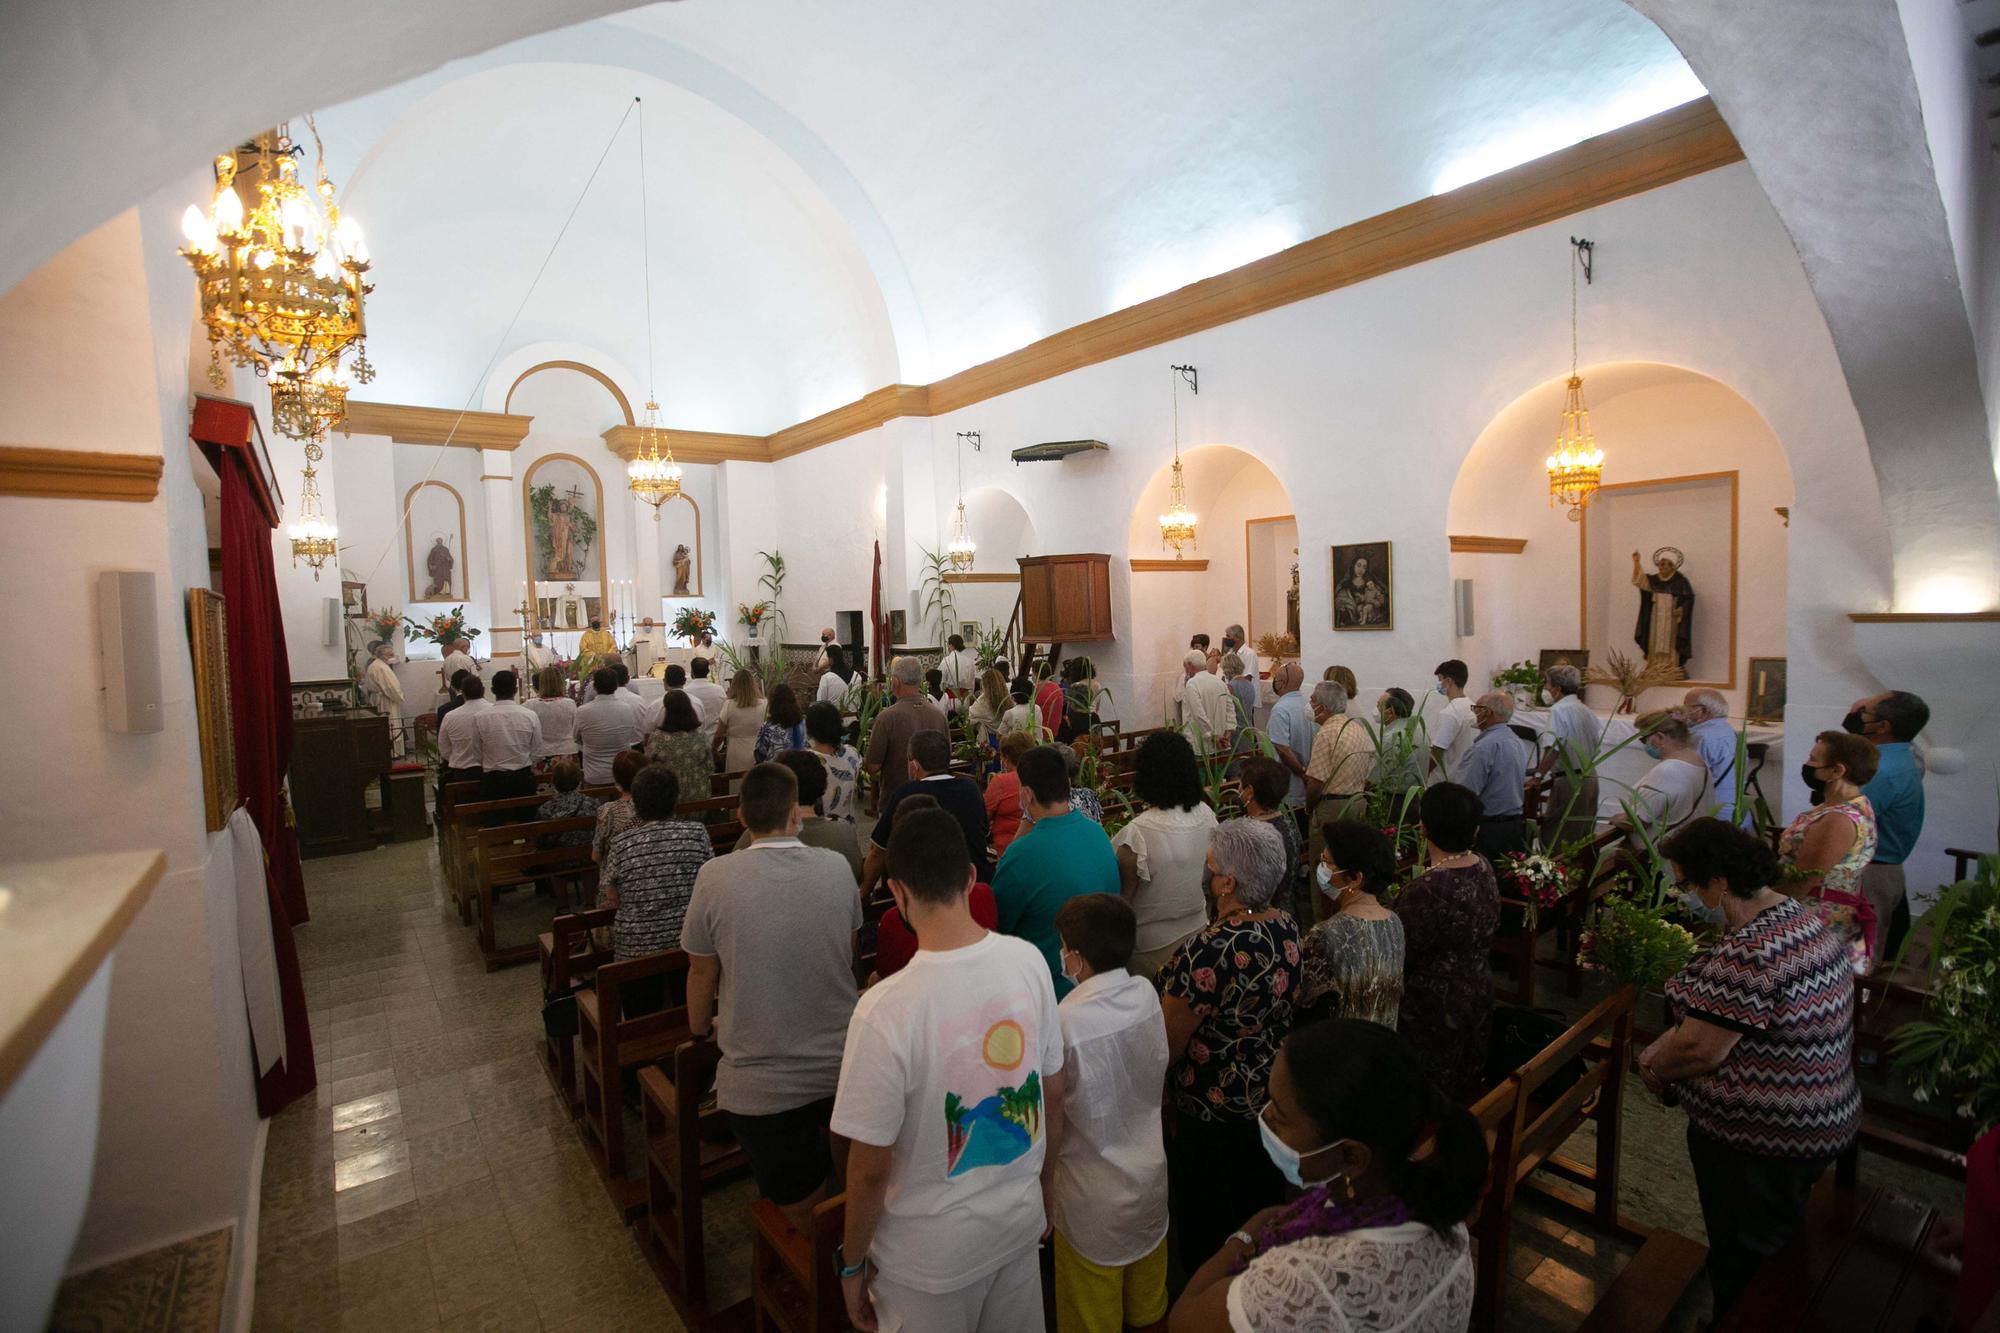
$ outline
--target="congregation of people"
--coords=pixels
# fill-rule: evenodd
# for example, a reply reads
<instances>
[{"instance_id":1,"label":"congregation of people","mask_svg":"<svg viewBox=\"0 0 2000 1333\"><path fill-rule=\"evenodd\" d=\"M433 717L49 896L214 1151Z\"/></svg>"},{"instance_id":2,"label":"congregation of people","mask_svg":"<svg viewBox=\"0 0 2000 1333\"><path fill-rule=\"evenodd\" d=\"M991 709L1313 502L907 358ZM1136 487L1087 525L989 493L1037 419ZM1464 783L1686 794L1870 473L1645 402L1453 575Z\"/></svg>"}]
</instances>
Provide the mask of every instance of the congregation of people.
<instances>
[{"instance_id":1,"label":"congregation of people","mask_svg":"<svg viewBox=\"0 0 2000 1333\"><path fill-rule=\"evenodd\" d=\"M1816 736L1802 770L1817 802L1771 838L1756 830L1740 728L1712 688L1635 722L1650 768L1606 822L1598 818L1607 721L1587 707L1573 666L1546 671L1540 727L1518 726L1512 693L1471 694L1464 662L1440 662L1426 691L1387 688L1362 717L1353 672L1335 665L1310 684L1295 658L1262 669L1240 626L1189 641L1173 702L1180 722L1143 737L1108 833L1103 797L1078 780L1099 697L1089 659L981 664L956 635L928 676L913 656L892 659L862 745L851 722L870 683L825 632L811 689L673 666L650 706L616 660L597 667L579 703L551 676L524 705L514 673L456 670L438 724L441 782L478 780L482 799L532 793L537 765L554 777L540 819L586 817L617 959L679 949L690 959L684 994L638 990L626 1012L686 1003L690 1032L721 1050L715 1094L763 1195L799 1230L832 1194L846 1199L838 1269L857 1329L1008 1330L1043 1327L1042 1243L1052 1247L1054 1325L1059 1329L1465 1328L1475 1281L1466 1221L1485 1182L1487 1143L1466 1108L1489 1083L1501 862L1524 850L1572 848L1611 828L1667 864L1686 912L1713 940L1666 989L1675 1022L1639 1059L1646 1085L1684 1106L1718 1315L1797 1227L1810 1186L1856 1134L1852 977L1894 957L1910 920L1901 869L1923 826L1922 780L1909 746L1928 718L1923 701L1896 690L1858 701L1842 729ZM730 774L743 836L724 848L676 807L709 797ZM1525 791L1540 784L1539 817L1524 818Z\"/></svg>"}]
</instances>

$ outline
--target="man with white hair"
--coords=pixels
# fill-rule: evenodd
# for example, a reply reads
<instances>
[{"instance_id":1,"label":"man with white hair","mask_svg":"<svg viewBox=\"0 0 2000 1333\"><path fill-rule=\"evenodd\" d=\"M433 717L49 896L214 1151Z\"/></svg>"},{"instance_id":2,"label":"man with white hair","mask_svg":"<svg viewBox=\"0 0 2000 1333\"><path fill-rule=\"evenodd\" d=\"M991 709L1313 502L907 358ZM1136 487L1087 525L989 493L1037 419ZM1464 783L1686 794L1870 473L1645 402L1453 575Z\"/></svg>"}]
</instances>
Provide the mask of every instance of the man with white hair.
<instances>
[{"instance_id":1,"label":"man with white hair","mask_svg":"<svg viewBox=\"0 0 2000 1333\"><path fill-rule=\"evenodd\" d=\"M1348 697L1342 684L1325 679L1314 686L1309 699L1317 730L1304 777L1311 823L1315 831L1328 822L1344 818L1353 807L1349 804L1365 797L1365 787L1375 756L1375 746L1365 724L1347 715Z\"/></svg>"},{"instance_id":2,"label":"man with white hair","mask_svg":"<svg viewBox=\"0 0 2000 1333\"><path fill-rule=\"evenodd\" d=\"M404 695L393 669L394 654L391 645L376 640L369 645L370 661L365 674L365 687L372 700L375 710L388 718L392 756L400 757L404 753L402 730L402 707Z\"/></svg>"},{"instance_id":3,"label":"man with white hair","mask_svg":"<svg viewBox=\"0 0 2000 1333\"><path fill-rule=\"evenodd\" d=\"M909 741L918 732L932 731L950 734L946 714L923 692L921 662L914 656L899 656L891 660L889 674L894 701L876 716L863 765L875 780L874 787L878 800L885 786L899 786L909 773Z\"/></svg>"},{"instance_id":4,"label":"man with white hair","mask_svg":"<svg viewBox=\"0 0 2000 1333\"><path fill-rule=\"evenodd\" d=\"M1495 691L1482 696L1472 705L1474 725L1479 729L1459 768L1458 783L1474 792L1481 799L1482 813L1476 846L1489 861L1525 849L1522 817L1524 785L1529 765L1526 745L1510 726L1514 705L1511 695Z\"/></svg>"},{"instance_id":5,"label":"man with white hair","mask_svg":"<svg viewBox=\"0 0 2000 1333\"><path fill-rule=\"evenodd\" d=\"M1260 662L1257 654L1248 643L1244 627L1240 624L1233 624L1224 631L1223 646L1224 653L1234 652L1242 661L1245 675L1254 688L1259 676Z\"/></svg>"},{"instance_id":6,"label":"man with white hair","mask_svg":"<svg viewBox=\"0 0 2000 1333\"><path fill-rule=\"evenodd\" d=\"M443 682L450 682L458 671L465 671L475 676L480 676L478 663L470 656L471 640L460 637L449 645L441 663L441 678Z\"/></svg>"},{"instance_id":7,"label":"man with white hair","mask_svg":"<svg viewBox=\"0 0 2000 1333\"><path fill-rule=\"evenodd\" d=\"M1541 825L1543 845L1547 847L1565 846L1594 835L1600 788L1593 766L1601 744L1604 724L1582 701L1583 679L1577 667L1566 663L1550 667L1545 676L1552 700L1548 723L1540 735L1548 746L1538 772L1552 776Z\"/></svg>"},{"instance_id":8,"label":"man with white hair","mask_svg":"<svg viewBox=\"0 0 2000 1333\"><path fill-rule=\"evenodd\" d=\"M1271 683L1276 699L1267 722L1267 733L1273 744L1278 760L1292 776L1288 799L1293 809L1303 817L1306 801L1305 776L1317 733L1317 725L1308 708L1308 701L1300 691L1304 671L1297 661L1286 660L1278 663L1272 670Z\"/></svg>"},{"instance_id":9,"label":"man with white hair","mask_svg":"<svg viewBox=\"0 0 2000 1333\"><path fill-rule=\"evenodd\" d=\"M1208 753L1226 752L1237 724L1237 711L1234 697L1221 677L1209 673L1207 654L1192 648L1182 657L1185 680L1183 701L1183 725L1192 735L1198 749Z\"/></svg>"},{"instance_id":10,"label":"man with white hair","mask_svg":"<svg viewBox=\"0 0 2000 1333\"><path fill-rule=\"evenodd\" d=\"M1717 689L1702 687L1688 690L1684 697L1683 717L1711 778L1716 804L1715 817L1748 826L1750 818L1749 801L1741 812L1734 812L1737 776L1738 734L1728 719L1728 701Z\"/></svg>"}]
</instances>

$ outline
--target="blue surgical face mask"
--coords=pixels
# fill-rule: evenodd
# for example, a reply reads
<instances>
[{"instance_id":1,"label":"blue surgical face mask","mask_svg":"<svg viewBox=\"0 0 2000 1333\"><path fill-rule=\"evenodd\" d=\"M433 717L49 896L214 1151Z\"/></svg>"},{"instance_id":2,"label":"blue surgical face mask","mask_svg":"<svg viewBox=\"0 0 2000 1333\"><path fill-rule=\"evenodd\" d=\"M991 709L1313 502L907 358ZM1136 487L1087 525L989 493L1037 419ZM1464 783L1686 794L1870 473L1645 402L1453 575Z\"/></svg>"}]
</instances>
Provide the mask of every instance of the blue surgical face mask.
<instances>
[{"instance_id":1,"label":"blue surgical face mask","mask_svg":"<svg viewBox=\"0 0 2000 1333\"><path fill-rule=\"evenodd\" d=\"M1321 890L1331 892L1332 884L1332 869L1323 861L1316 867L1316 880Z\"/></svg>"},{"instance_id":2,"label":"blue surgical face mask","mask_svg":"<svg viewBox=\"0 0 2000 1333\"><path fill-rule=\"evenodd\" d=\"M1651 758L1657 761L1663 758L1662 753L1654 742L1648 741L1643 744L1643 748L1646 754Z\"/></svg>"},{"instance_id":3,"label":"blue surgical face mask","mask_svg":"<svg viewBox=\"0 0 2000 1333\"><path fill-rule=\"evenodd\" d=\"M1435 685L1435 690L1438 695L1448 697L1448 693L1446 685L1440 681Z\"/></svg>"},{"instance_id":4,"label":"blue surgical face mask","mask_svg":"<svg viewBox=\"0 0 2000 1333\"><path fill-rule=\"evenodd\" d=\"M1693 890L1685 890L1678 901L1684 910L1697 919L1712 924L1725 924L1725 919L1720 906L1710 907Z\"/></svg>"},{"instance_id":5,"label":"blue surgical face mask","mask_svg":"<svg viewBox=\"0 0 2000 1333\"><path fill-rule=\"evenodd\" d=\"M1259 1132L1267 1155L1289 1184L1297 1188L1303 1188L1324 1184L1331 1176L1309 1181L1302 1179L1302 1154L1285 1142L1271 1130L1264 1114L1260 1113L1258 1117ZM1338 1144L1328 1144L1306 1155L1317 1156Z\"/></svg>"}]
</instances>

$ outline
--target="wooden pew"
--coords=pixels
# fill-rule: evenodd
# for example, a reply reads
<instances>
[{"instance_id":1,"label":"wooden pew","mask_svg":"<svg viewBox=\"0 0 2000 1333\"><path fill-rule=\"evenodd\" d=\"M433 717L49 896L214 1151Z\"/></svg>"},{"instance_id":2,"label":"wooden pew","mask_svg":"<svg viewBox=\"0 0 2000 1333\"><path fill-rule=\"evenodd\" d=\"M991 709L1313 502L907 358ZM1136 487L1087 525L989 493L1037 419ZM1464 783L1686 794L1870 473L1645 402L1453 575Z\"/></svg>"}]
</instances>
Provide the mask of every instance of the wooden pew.
<instances>
[{"instance_id":1,"label":"wooden pew","mask_svg":"<svg viewBox=\"0 0 2000 1333\"><path fill-rule=\"evenodd\" d=\"M662 1060L690 1038L684 1003L630 1019L621 1013L620 990L648 977L659 976L684 983L689 963L686 953L676 950L598 966L593 987L578 992L577 1070L581 1084L581 1129L584 1145L614 1201L630 1221L645 1205L645 1185L625 1176L623 1105L621 1100L622 1072Z\"/></svg>"},{"instance_id":2,"label":"wooden pew","mask_svg":"<svg viewBox=\"0 0 2000 1333\"><path fill-rule=\"evenodd\" d=\"M479 945L486 971L492 972L504 965L536 959L540 950L537 938L502 947L496 937L495 896L498 890L511 887L534 892L541 881L576 880L582 900L594 901L598 870L588 845L542 848L535 845L532 837L584 830L595 826L593 815L568 819L543 821L483 831L480 838L495 835L494 844L480 847L475 895ZM509 840L499 836L519 829L532 831L527 839Z\"/></svg>"},{"instance_id":3,"label":"wooden pew","mask_svg":"<svg viewBox=\"0 0 2000 1333\"><path fill-rule=\"evenodd\" d=\"M845 1207L844 1194L819 1204L813 1211L809 1235L793 1229L777 1206L761 1198L751 1205L753 1230L752 1293L759 1333L774 1327L784 1333L839 1333L849 1328L844 1297L833 1260L834 1249L843 1236Z\"/></svg>"},{"instance_id":4,"label":"wooden pew","mask_svg":"<svg viewBox=\"0 0 2000 1333\"><path fill-rule=\"evenodd\" d=\"M703 1191L708 1185L748 1168L747 1159L728 1131L724 1115L712 1105L704 1113L701 1103L721 1056L715 1043L687 1040L674 1049L669 1068L650 1067L640 1071L639 1081L646 1140L646 1215L637 1227L639 1242L684 1323L693 1330L748 1326L751 1306L748 1300L718 1312L710 1307L703 1223Z\"/></svg>"},{"instance_id":5,"label":"wooden pew","mask_svg":"<svg viewBox=\"0 0 2000 1333\"><path fill-rule=\"evenodd\" d=\"M455 801L438 819L440 865L449 891L460 910L461 923L470 923L478 874L476 834L489 827L487 818L498 814L518 820L532 820L535 810L553 796L552 788L531 795L492 801L477 801L477 783L452 784L450 790L470 789L470 796ZM594 786L581 789L601 803L618 798L616 786Z\"/></svg>"},{"instance_id":6,"label":"wooden pew","mask_svg":"<svg viewBox=\"0 0 2000 1333\"><path fill-rule=\"evenodd\" d=\"M615 917L614 908L594 908L556 917L549 931L539 935L540 966L545 1003L565 996L573 999L580 982L593 978L597 968L611 961L611 951L594 947L592 929L609 929ZM552 1036L545 1027L543 1045L544 1067L554 1088L572 1117L578 1115L581 1100L576 1081L574 1035Z\"/></svg>"},{"instance_id":7,"label":"wooden pew","mask_svg":"<svg viewBox=\"0 0 2000 1333\"><path fill-rule=\"evenodd\" d=\"M1665 1326L1683 1293L1704 1266L1708 1248L1677 1233L1662 1229L1654 1231L1620 1272L1580 1326L1577 1333L1656 1333Z\"/></svg>"}]
</instances>

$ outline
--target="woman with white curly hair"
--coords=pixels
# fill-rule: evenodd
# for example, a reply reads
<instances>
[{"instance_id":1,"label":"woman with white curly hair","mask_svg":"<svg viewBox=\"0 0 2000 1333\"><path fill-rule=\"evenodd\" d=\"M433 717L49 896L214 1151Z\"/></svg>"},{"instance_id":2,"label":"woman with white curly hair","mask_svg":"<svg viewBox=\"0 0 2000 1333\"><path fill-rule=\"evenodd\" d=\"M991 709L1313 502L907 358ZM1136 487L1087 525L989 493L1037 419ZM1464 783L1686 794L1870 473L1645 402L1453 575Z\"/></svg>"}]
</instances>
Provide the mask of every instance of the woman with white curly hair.
<instances>
[{"instance_id":1,"label":"woman with white curly hair","mask_svg":"<svg viewBox=\"0 0 2000 1333\"><path fill-rule=\"evenodd\" d=\"M1176 1124L1169 1160L1183 1264L1188 1271L1211 1255L1240 1220L1279 1201L1285 1182L1264 1151L1257 1120L1266 1105L1271 1065L1292 1024L1294 1002L1300 988L1301 951L1296 921L1271 904L1288 870L1284 839L1267 822L1239 818L1219 825L1210 837L1202 881L1214 907L1212 922L1186 942L1159 975L1170 1056L1168 1080Z\"/></svg>"}]
</instances>

